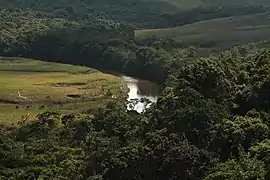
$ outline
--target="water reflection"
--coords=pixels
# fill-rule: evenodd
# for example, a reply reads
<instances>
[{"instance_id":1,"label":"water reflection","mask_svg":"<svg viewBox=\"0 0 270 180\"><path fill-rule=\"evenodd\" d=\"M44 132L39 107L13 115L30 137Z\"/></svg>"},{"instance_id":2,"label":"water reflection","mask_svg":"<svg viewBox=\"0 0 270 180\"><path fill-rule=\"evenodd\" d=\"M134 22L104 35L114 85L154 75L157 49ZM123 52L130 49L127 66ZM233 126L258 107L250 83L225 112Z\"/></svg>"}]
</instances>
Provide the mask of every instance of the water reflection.
<instances>
[{"instance_id":1,"label":"water reflection","mask_svg":"<svg viewBox=\"0 0 270 180\"><path fill-rule=\"evenodd\" d=\"M122 76L122 78L126 83L126 84L129 89L128 98L127 100L132 102L130 104L129 102L128 109L131 110L135 110L140 113L144 111L143 110L149 106L150 104L147 103L147 101L152 102L156 102L161 89L159 86L154 83L145 80L141 80L135 79L131 77L126 76ZM148 100L143 102L142 102L139 100Z\"/></svg>"}]
</instances>

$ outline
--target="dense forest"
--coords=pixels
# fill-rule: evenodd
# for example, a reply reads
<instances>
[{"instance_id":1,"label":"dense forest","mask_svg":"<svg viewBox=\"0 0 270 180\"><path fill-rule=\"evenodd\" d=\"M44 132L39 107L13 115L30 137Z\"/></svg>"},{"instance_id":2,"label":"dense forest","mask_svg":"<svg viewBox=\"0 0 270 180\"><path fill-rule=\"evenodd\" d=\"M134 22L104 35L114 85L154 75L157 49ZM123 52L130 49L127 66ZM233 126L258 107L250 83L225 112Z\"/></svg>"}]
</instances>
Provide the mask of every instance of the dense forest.
<instances>
[{"instance_id":1,"label":"dense forest","mask_svg":"<svg viewBox=\"0 0 270 180\"><path fill-rule=\"evenodd\" d=\"M135 38L135 29L146 27L171 27L214 18L263 12L268 10L268 6L198 7L188 10L178 11L176 7L159 0L149 11L147 4L153 1L114 1L110 3L103 1L73 1L21 1L17 0L11 1L0 0L1 9L0 14L0 56L37 58L41 60L87 66L108 71L114 71L154 81L165 86L157 102L140 114L132 110L127 110L125 102L112 100L100 108L89 108L88 115L76 114L63 115L57 112L42 112L31 122L20 121L17 126L0 126L0 179L18 180L33 179L102 179L106 180L131 179L161 180L165 179L178 180L218 180L257 180L270 179L270 98L269 94L270 76L270 49L259 49L252 45L237 46L222 52L214 52L202 58L198 55L195 48L187 47L170 39L153 37L141 40Z\"/></svg>"},{"instance_id":2,"label":"dense forest","mask_svg":"<svg viewBox=\"0 0 270 180\"><path fill-rule=\"evenodd\" d=\"M241 179L245 180L260 179L269 179L269 148L269 124L270 120L269 111L269 66L270 50L258 50L246 47L241 47L224 52L208 58L198 58L182 64L181 68L167 79L167 86L155 105L142 114L126 110L125 104L113 101L109 103L103 108L89 110L89 116L82 116L75 114L63 116L55 112L48 112L38 115L37 119L30 124L20 123L19 128L1 127L1 178L6 179L159 179Z\"/></svg>"},{"instance_id":3,"label":"dense forest","mask_svg":"<svg viewBox=\"0 0 270 180\"><path fill-rule=\"evenodd\" d=\"M180 46L168 40L152 39L137 43L134 39L134 29L128 25L109 20L102 16L87 16L79 22L54 17L45 13L16 10L3 10L0 12L3 20L0 22L1 30L1 39L0 46L2 50L0 53L1 56L20 56L66 63L85 65L106 70L112 70L126 73L138 76L143 73L145 78L163 82L167 74L168 68L164 67L164 61L168 59L166 55L171 53L164 49L171 49L175 46ZM150 71L156 72L160 72L158 77Z\"/></svg>"}]
</instances>

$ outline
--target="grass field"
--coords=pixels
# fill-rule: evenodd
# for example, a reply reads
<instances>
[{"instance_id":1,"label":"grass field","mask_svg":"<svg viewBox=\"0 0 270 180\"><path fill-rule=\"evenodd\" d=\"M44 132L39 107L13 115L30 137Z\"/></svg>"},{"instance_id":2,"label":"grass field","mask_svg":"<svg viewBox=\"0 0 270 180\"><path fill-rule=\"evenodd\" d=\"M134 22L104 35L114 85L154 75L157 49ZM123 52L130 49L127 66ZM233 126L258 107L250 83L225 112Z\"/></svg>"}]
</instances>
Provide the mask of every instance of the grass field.
<instances>
[{"instance_id":1,"label":"grass field","mask_svg":"<svg viewBox=\"0 0 270 180\"><path fill-rule=\"evenodd\" d=\"M244 6L242 5L248 6L246 5L253 6L270 6L270 1L268 0L160 0L168 3L179 8L180 9L187 10L185 9L190 9L198 7L205 7L222 6Z\"/></svg>"},{"instance_id":2,"label":"grass field","mask_svg":"<svg viewBox=\"0 0 270 180\"><path fill-rule=\"evenodd\" d=\"M126 93L126 88L120 78L107 74L102 73L96 70L85 67L53 63L39 61L28 59L0 59L0 124L8 124L15 123L20 120L22 116L28 115L29 119L33 119L38 113L50 110L56 110L64 113L81 112L93 107L100 106L113 95L120 98L124 97Z\"/></svg>"},{"instance_id":3,"label":"grass field","mask_svg":"<svg viewBox=\"0 0 270 180\"><path fill-rule=\"evenodd\" d=\"M167 37L171 38L188 46L192 45L202 47L210 47L221 48L221 49L233 46L234 45L243 44L251 42L257 42L270 39L270 12L258 14L232 17L203 21L196 23L173 28L159 29L152 29L140 30L136 31L136 38L145 38L150 36Z\"/></svg>"}]
</instances>

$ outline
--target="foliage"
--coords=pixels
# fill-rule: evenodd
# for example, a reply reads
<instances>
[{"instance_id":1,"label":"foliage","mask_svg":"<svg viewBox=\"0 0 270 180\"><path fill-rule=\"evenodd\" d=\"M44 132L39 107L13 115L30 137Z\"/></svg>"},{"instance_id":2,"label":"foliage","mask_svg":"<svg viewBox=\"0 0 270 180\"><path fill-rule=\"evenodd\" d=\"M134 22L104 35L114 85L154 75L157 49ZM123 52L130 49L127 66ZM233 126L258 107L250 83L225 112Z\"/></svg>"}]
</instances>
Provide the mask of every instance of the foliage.
<instances>
[{"instance_id":1,"label":"foliage","mask_svg":"<svg viewBox=\"0 0 270 180\"><path fill-rule=\"evenodd\" d=\"M171 38L175 41L182 44L186 47L193 46L200 49L200 54L206 56L213 51L218 52L226 50L238 45L246 44L251 43L264 45L262 44L266 43L264 47L266 46L270 36L269 31L269 22L268 20L270 15L269 11L266 12L253 14L228 17L214 19L196 22L190 24L175 26L174 27L143 29L136 30L136 38L141 39L148 38L152 36L167 38Z\"/></svg>"},{"instance_id":2,"label":"foliage","mask_svg":"<svg viewBox=\"0 0 270 180\"><path fill-rule=\"evenodd\" d=\"M75 179L192 179L241 179L245 180L254 179L264 179L269 177L269 159L268 146L270 117L268 113L268 101L263 101L262 97L267 100L267 96L262 96L268 88L261 84L267 84L268 74L268 51L245 46L236 48L207 57L191 57L187 54L178 54L169 46L164 45L161 52L168 53L163 59L166 66L162 64L157 65L153 70L158 70L161 66L168 70L166 86L155 104L141 114L128 111L125 103L116 101L108 102L104 107L94 108L85 115L80 114L64 115L54 112L46 112L37 116L36 120L31 123L21 123L20 127L15 128L1 127L1 168L0 173L2 179L27 179L35 178L64 179L70 178ZM140 47L136 55L139 59L138 64L147 64L153 59L160 58L157 40L148 47ZM250 92L257 93L256 99L265 103L250 103L250 101L243 101L246 97L242 90L249 87Z\"/></svg>"},{"instance_id":3,"label":"foliage","mask_svg":"<svg viewBox=\"0 0 270 180\"><path fill-rule=\"evenodd\" d=\"M194 48L183 49L183 45L168 39L153 37L142 40L135 39L134 27L126 23L130 21L136 27L153 26L161 22L155 20L161 9L176 10L165 2L159 2L154 7L146 6L150 1L59 1L0 1L6 9L1 9L0 36L0 56L19 56L35 58L48 61L90 66L98 69L115 71L155 81L166 85L157 102L141 114L127 110L125 101L108 101L103 107L92 108L85 113L62 115L58 112L50 111L39 114L34 120L26 124L24 117L17 127L0 126L0 179L7 179L127 179L158 179L182 180L217 179L239 179L248 180L269 178L269 128L270 122L269 107L269 50L260 50L250 46L241 46L205 57L199 57ZM163 14L164 19L169 21L166 26L180 25L207 19L243 14L250 14L265 10L265 7L245 7L238 11L238 7L231 6L222 8L217 12L215 7L209 9L199 8L170 15ZM125 16L141 8L144 13L139 16ZM268 13L250 15L259 18ZM141 21L149 17L153 17L143 25ZM97 13L96 11L106 11L109 15ZM9 68L4 62L2 69ZM159 9L164 3L169 5ZM249 16L243 19L249 22ZM186 20L185 15L192 15ZM113 94L109 90L106 95ZM122 11L117 13L119 6Z\"/></svg>"},{"instance_id":4,"label":"foliage","mask_svg":"<svg viewBox=\"0 0 270 180\"><path fill-rule=\"evenodd\" d=\"M136 76L143 76L147 79L162 82L166 79L169 69L164 61L169 61L168 56L173 57L171 50L176 46L173 42L160 39L154 39L150 42L138 42L134 40L134 29L126 24L109 20L102 16L93 16L89 17L90 21L86 20L78 21L67 20L62 18L56 18L49 14L38 12L16 10L4 10L0 11L1 17L3 18L0 24L1 30L0 44L1 50L0 55L5 56L18 56L29 57L49 61L67 63L79 65L85 65L100 69L120 72L130 74ZM160 76L157 77L152 73L157 71Z\"/></svg>"},{"instance_id":5,"label":"foliage","mask_svg":"<svg viewBox=\"0 0 270 180\"><path fill-rule=\"evenodd\" d=\"M204 180L215 180L219 179L224 180L232 180L236 179L243 180L250 180L255 179L260 180L264 180L265 178L266 171L263 163L255 158L252 158L248 155L244 155L242 154L240 158L237 160L229 160L223 163L221 163L217 164L215 168L212 171Z\"/></svg>"}]
</instances>

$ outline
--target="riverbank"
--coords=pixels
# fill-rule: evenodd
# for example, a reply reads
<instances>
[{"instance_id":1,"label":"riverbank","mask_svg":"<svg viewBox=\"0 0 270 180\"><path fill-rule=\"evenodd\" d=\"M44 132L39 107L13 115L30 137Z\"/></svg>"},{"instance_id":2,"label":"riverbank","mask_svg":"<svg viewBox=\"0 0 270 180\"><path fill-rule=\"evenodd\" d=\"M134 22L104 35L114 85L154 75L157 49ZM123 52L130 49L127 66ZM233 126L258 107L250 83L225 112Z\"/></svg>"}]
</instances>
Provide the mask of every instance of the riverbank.
<instances>
[{"instance_id":1,"label":"riverbank","mask_svg":"<svg viewBox=\"0 0 270 180\"><path fill-rule=\"evenodd\" d=\"M20 58L10 58L6 59L1 57L0 62L0 124L9 124L16 123L21 119L25 118L32 120L39 113L46 111L59 111L64 114L80 112L86 112L90 108L103 106L107 100L116 99L114 98L125 100L128 91L124 83L121 78L86 67L55 63L45 62L36 60Z\"/></svg>"},{"instance_id":2,"label":"riverbank","mask_svg":"<svg viewBox=\"0 0 270 180\"><path fill-rule=\"evenodd\" d=\"M150 103L156 103L159 95L160 95L163 89L163 86L151 81L132 77L127 75L112 71L103 71L103 73L107 73L116 76L121 77L121 78L125 83L129 91L126 99L128 103L127 105L127 109L130 110L134 110L140 113L141 113L148 107Z\"/></svg>"},{"instance_id":3,"label":"riverbank","mask_svg":"<svg viewBox=\"0 0 270 180\"><path fill-rule=\"evenodd\" d=\"M157 100L162 88L158 85L156 83L145 80L135 79L131 77L123 75L120 77L123 79L127 86L129 90L127 101L131 103L128 103L128 109L130 110L134 110L140 113L141 113L148 107L150 103L156 103Z\"/></svg>"}]
</instances>

